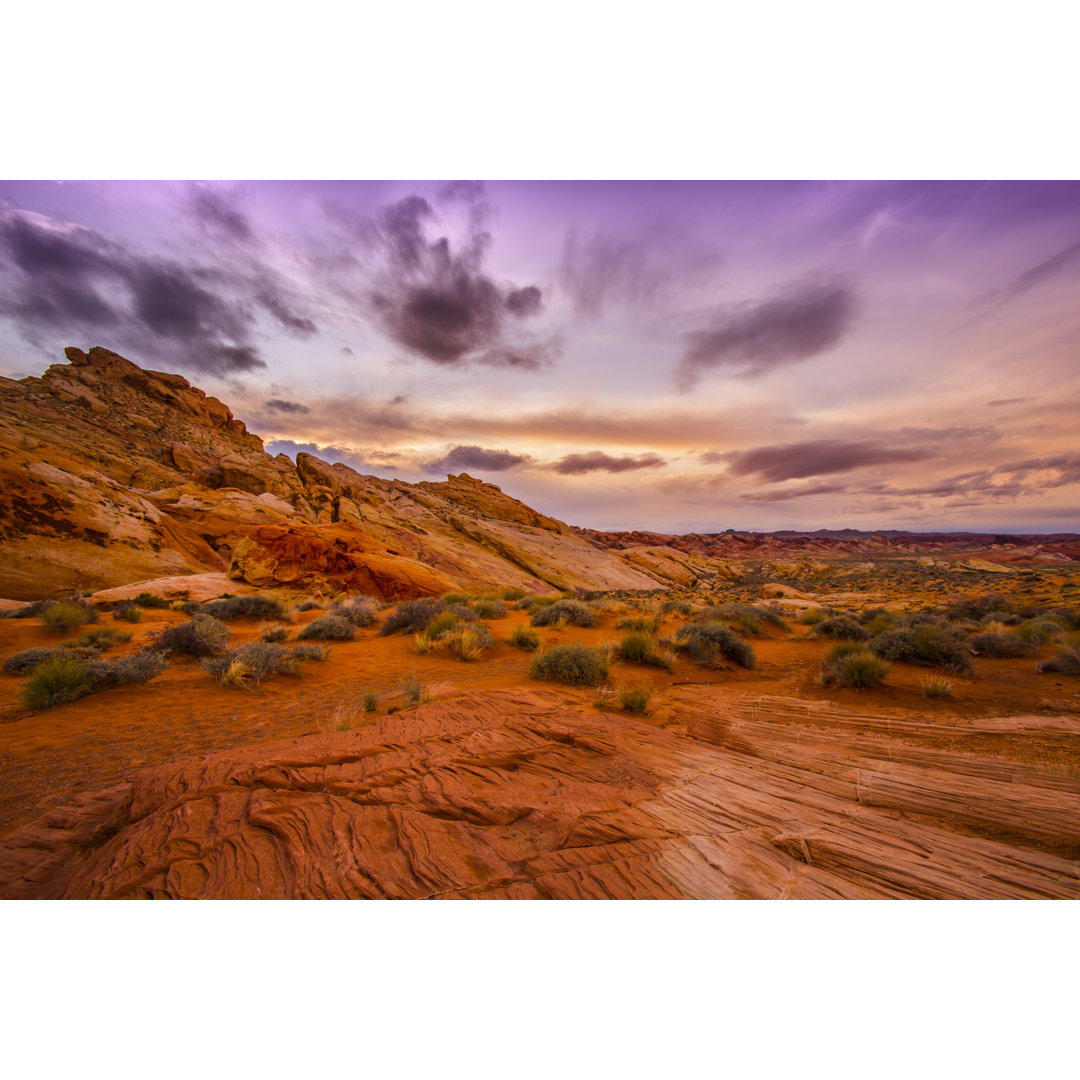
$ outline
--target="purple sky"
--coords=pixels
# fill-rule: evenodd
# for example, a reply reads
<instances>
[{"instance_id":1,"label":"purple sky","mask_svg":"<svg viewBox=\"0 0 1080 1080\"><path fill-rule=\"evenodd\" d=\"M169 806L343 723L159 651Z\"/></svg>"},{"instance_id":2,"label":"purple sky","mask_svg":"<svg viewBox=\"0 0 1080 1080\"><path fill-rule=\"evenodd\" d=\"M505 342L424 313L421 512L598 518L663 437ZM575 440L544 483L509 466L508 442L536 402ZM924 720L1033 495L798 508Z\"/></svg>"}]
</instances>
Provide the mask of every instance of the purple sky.
<instances>
[{"instance_id":1,"label":"purple sky","mask_svg":"<svg viewBox=\"0 0 1080 1080\"><path fill-rule=\"evenodd\" d=\"M837 527L1043 531L1080 530L1080 184L1019 182L588 182L331 182L181 183L129 182L0 182L0 374L38 374L69 345L104 345L149 368L179 372L224 400L275 451L304 449L378 475L417 480L467 470L546 512L583 526L674 531Z\"/></svg>"}]
</instances>

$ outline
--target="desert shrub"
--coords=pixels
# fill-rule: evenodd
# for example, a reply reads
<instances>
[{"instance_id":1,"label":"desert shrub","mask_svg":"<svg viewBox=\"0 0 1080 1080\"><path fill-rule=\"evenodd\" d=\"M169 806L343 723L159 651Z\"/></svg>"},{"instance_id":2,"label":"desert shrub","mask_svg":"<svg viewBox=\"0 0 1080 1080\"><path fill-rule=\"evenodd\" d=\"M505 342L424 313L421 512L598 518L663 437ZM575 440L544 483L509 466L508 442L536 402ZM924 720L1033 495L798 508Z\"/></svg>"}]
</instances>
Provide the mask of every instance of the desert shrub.
<instances>
[{"instance_id":1,"label":"desert shrub","mask_svg":"<svg viewBox=\"0 0 1080 1080\"><path fill-rule=\"evenodd\" d=\"M265 623L260 628L260 640L269 643L280 643L286 641L290 632L288 628L280 624L270 623Z\"/></svg>"},{"instance_id":2,"label":"desert shrub","mask_svg":"<svg viewBox=\"0 0 1080 1080\"><path fill-rule=\"evenodd\" d=\"M515 602L521 600L527 595L524 589L516 587L511 587L503 590L501 594L501 599L506 602Z\"/></svg>"},{"instance_id":3,"label":"desert shrub","mask_svg":"<svg viewBox=\"0 0 1080 1080\"><path fill-rule=\"evenodd\" d=\"M215 600L202 605L198 613L226 621L236 618L262 619L283 621L288 618L286 610L278 599L258 594L236 596Z\"/></svg>"},{"instance_id":4,"label":"desert shrub","mask_svg":"<svg viewBox=\"0 0 1080 1080\"><path fill-rule=\"evenodd\" d=\"M18 652L5 660L2 669L5 674L22 675L31 672L46 661L60 658L79 661L89 661L98 658L99 650L92 648L46 648L37 647Z\"/></svg>"},{"instance_id":5,"label":"desert shrub","mask_svg":"<svg viewBox=\"0 0 1080 1080\"><path fill-rule=\"evenodd\" d=\"M277 674L296 676L302 674L302 659L293 652L275 643L257 641L247 643L219 656L202 660L202 667L222 685L234 685L244 687L260 683L262 679Z\"/></svg>"},{"instance_id":6,"label":"desert shrub","mask_svg":"<svg viewBox=\"0 0 1080 1080\"><path fill-rule=\"evenodd\" d=\"M955 600L945 611L945 617L950 620L980 620L992 611L1008 610L1008 599L998 593L991 593Z\"/></svg>"},{"instance_id":7,"label":"desert shrub","mask_svg":"<svg viewBox=\"0 0 1080 1080\"><path fill-rule=\"evenodd\" d=\"M468 662L478 659L487 647L494 644L494 639L489 629L481 623L474 626L457 626L445 634L439 642L440 647L445 647L452 656L464 662Z\"/></svg>"},{"instance_id":8,"label":"desert shrub","mask_svg":"<svg viewBox=\"0 0 1080 1080\"><path fill-rule=\"evenodd\" d=\"M415 704L420 702L424 694L424 687L415 670L402 681L402 690L407 701L411 704Z\"/></svg>"},{"instance_id":9,"label":"desert shrub","mask_svg":"<svg viewBox=\"0 0 1080 1080\"><path fill-rule=\"evenodd\" d=\"M90 664L90 676L95 689L135 684L144 684L163 672L169 665L161 654L151 649L142 649L111 661L95 661Z\"/></svg>"},{"instance_id":10,"label":"desert shrub","mask_svg":"<svg viewBox=\"0 0 1080 1080\"><path fill-rule=\"evenodd\" d=\"M586 604L579 601L568 599L561 599L549 605L540 608L532 614L531 625L535 627L555 625L564 619L564 624L569 623L582 627L592 627L595 623L595 616L591 608Z\"/></svg>"},{"instance_id":11,"label":"desert shrub","mask_svg":"<svg viewBox=\"0 0 1080 1080\"><path fill-rule=\"evenodd\" d=\"M50 599L43 599L26 604L14 609L2 613L2 618L23 619L39 616L44 609L56 601Z\"/></svg>"},{"instance_id":12,"label":"desert shrub","mask_svg":"<svg viewBox=\"0 0 1080 1080\"><path fill-rule=\"evenodd\" d=\"M1040 618L1023 623L1015 628L1013 633L1020 642L1026 645L1044 645L1061 638L1064 633L1060 624L1052 619Z\"/></svg>"},{"instance_id":13,"label":"desert shrub","mask_svg":"<svg viewBox=\"0 0 1080 1080\"><path fill-rule=\"evenodd\" d=\"M465 593L458 591L453 591L443 594L441 599L444 604L466 604L470 601L470 597Z\"/></svg>"},{"instance_id":14,"label":"desert shrub","mask_svg":"<svg viewBox=\"0 0 1080 1080\"><path fill-rule=\"evenodd\" d=\"M391 611L380 630L381 636L387 636L399 631L403 633L418 633L423 631L428 621L435 615L444 610L445 606L442 600L433 598L422 598L401 603Z\"/></svg>"},{"instance_id":15,"label":"desert shrub","mask_svg":"<svg viewBox=\"0 0 1080 1080\"><path fill-rule=\"evenodd\" d=\"M1037 665L1037 672L1054 672L1069 675L1080 676L1080 642L1070 641L1059 648L1054 657Z\"/></svg>"},{"instance_id":16,"label":"desert shrub","mask_svg":"<svg viewBox=\"0 0 1080 1080\"><path fill-rule=\"evenodd\" d=\"M423 655L436 650L438 646L438 640L428 637L425 632L413 636L413 650L417 653Z\"/></svg>"},{"instance_id":17,"label":"desert shrub","mask_svg":"<svg viewBox=\"0 0 1080 1080\"><path fill-rule=\"evenodd\" d=\"M458 617L454 612L444 611L430 618L424 628L424 636L431 641L436 641L455 628L458 624Z\"/></svg>"},{"instance_id":18,"label":"desert shrub","mask_svg":"<svg viewBox=\"0 0 1080 1080\"><path fill-rule=\"evenodd\" d=\"M522 624L518 624L511 629L508 639L509 643L525 650L534 651L540 647L541 640L539 634L533 629Z\"/></svg>"},{"instance_id":19,"label":"desert shrub","mask_svg":"<svg viewBox=\"0 0 1080 1080\"><path fill-rule=\"evenodd\" d=\"M328 646L324 646L309 644L298 644L293 646L291 651L293 655L302 661L310 660L319 661L325 661L329 656L331 651Z\"/></svg>"},{"instance_id":20,"label":"desert shrub","mask_svg":"<svg viewBox=\"0 0 1080 1080\"><path fill-rule=\"evenodd\" d=\"M447 606L444 610L454 615L459 621L468 622L479 622L480 616L474 608L467 603L455 603Z\"/></svg>"},{"instance_id":21,"label":"desert shrub","mask_svg":"<svg viewBox=\"0 0 1080 1080\"><path fill-rule=\"evenodd\" d=\"M313 610L323 610L323 605L316 601L312 600L308 600L296 605L295 610L298 612L305 612Z\"/></svg>"},{"instance_id":22,"label":"desert shrub","mask_svg":"<svg viewBox=\"0 0 1080 1080\"><path fill-rule=\"evenodd\" d=\"M558 601L561 597L549 595L530 595L524 597L517 602L515 606L517 609L532 612L542 608L550 606Z\"/></svg>"},{"instance_id":23,"label":"desert shrub","mask_svg":"<svg viewBox=\"0 0 1080 1080\"><path fill-rule=\"evenodd\" d=\"M826 612L821 608L808 608L803 610L799 616L799 622L804 625L814 626L821 622L827 618Z\"/></svg>"},{"instance_id":24,"label":"desert shrub","mask_svg":"<svg viewBox=\"0 0 1080 1080\"><path fill-rule=\"evenodd\" d=\"M871 688L882 684L891 670L891 665L867 649L857 646L853 648L854 642L846 641L830 650L822 664L821 681L826 686L840 686L856 688Z\"/></svg>"},{"instance_id":25,"label":"desert shrub","mask_svg":"<svg viewBox=\"0 0 1080 1080\"><path fill-rule=\"evenodd\" d=\"M1022 620L1021 616L1012 612L1003 610L994 610L983 616L979 623L985 628L992 624L996 624L1003 627L1018 625Z\"/></svg>"},{"instance_id":26,"label":"desert shrub","mask_svg":"<svg viewBox=\"0 0 1080 1080\"><path fill-rule=\"evenodd\" d=\"M756 660L752 647L726 624L718 622L692 622L684 625L677 634L674 643L675 649L686 650L699 664L714 665L724 658L750 670L755 666Z\"/></svg>"},{"instance_id":27,"label":"desert shrub","mask_svg":"<svg viewBox=\"0 0 1080 1080\"><path fill-rule=\"evenodd\" d=\"M55 655L37 666L21 689L21 700L24 707L30 709L42 709L72 701L92 692L93 688L88 663Z\"/></svg>"},{"instance_id":28,"label":"desert shrub","mask_svg":"<svg viewBox=\"0 0 1080 1080\"><path fill-rule=\"evenodd\" d=\"M299 630L297 634L297 640L305 640L309 639L324 640L347 641L353 639L356 631L356 626L351 620L337 615L327 614L316 619Z\"/></svg>"},{"instance_id":29,"label":"desert shrub","mask_svg":"<svg viewBox=\"0 0 1080 1080\"><path fill-rule=\"evenodd\" d=\"M500 600L483 598L474 602L473 609L481 619L500 619L506 616L507 612L507 606Z\"/></svg>"},{"instance_id":30,"label":"desert shrub","mask_svg":"<svg viewBox=\"0 0 1080 1080\"><path fill-rule=\"evenodd\" d=\"M334 604L330 609L329 614L345 618L358 627L366 627L371 625L377 620L378 614L377 608L373 601L367 598L356 598Z\"/></svg>"},{"instance_id":31,"label":"desert shrub","mask_svg":"<svg viewBox=\"0 0 1080 1080\"><path fill-rule=\"evenodd\" d=\"M816 624L814 631L815 635L850 641L866 641L870 635L855 619L848 616L837 616L830 618L824 619Z\"/></svg>"},{"instance_id":32,"label":"desert shrub","mask_svg":"<svg viewBox=\"0 0 1080 1080\"><path fill-rule=\"evenodd\" d=\"M939 676L928 676L919 681L924 697L931 699L952 699L952 682Z\"/></svg>"},{"instance_id":33,"label":"desert shrub","mask_svg":"<svg viewBox=\"0 0 1080 1080\"><path fill-rule=\"evenodd\" d=\"M126 621L133 624L140 622L142 615L142 609L137 605L133 603L122 603L113 608L111 613L114 620L121 621Z\"/></svg>"},{"instance_id":34,"label":"desert shrub","mask_svg":"<svg viewBox=\"0 0 1080 1080\"><path fill-rule=\"evenodd\" d=\"M659 615L676 614L683 616L691 616L695 610L690 603L683 601L669 600L660 605Z\"/></svg>"},{"instance_id":35,"label":"desert shrub","mask_svg":"<svg viewBox=\"0 0 1080 1080\"><path fill-rule=\"evenodd\" d=\"M967 642L963 634L940 619L908 617L898 626L875 636L867 644L867 648L882 659L937 667L958 674L966 674L972 670L967 650Z\"/></svg>"},{"instance_id":36,"label":"desert shrub","mask_svg":"<svg viewBox=\"0 0 1080 1080\"><path fill-rule=\"evenodd\" d=\"M1026 647L1014 636L996 632L989 632L976 635L970 642L971 648L975 654L991 658L1013 658L1023 655Z\"/></svg>"},{"instance_id":37,"label":"desert shrub","mask_svg":"<svg viewBox=\"0 0 1080 1080\"><path fill-rule=\"evenodd\" d=\"M602 652L578 642L553 646L535 657L530 666L530 678L554 680L572 685L594 686L607 677L609 668L607 659Z\"/></svg>"},{"instance_id":38,"label":"desert shrub","mask_svg":"<svg viewBox=\"0 0 1080 1080\"><path fill-rule=\"evenodd\" d=\"M226 624L213 617L202 615L196 615L188 622L163 628L150 637L150 647L158 651L179 653L198 658L208 657L227 649L229 630Z\"/></svg>"},{"instance_id":39,"label":"desert shrub","mask_svg":"<svg viewBox=\"0 0 1080 1080\"><path fill-rule=\"evenodd\" d=\"M631 662L638 662L665 669L670 671L672 666L672 657L670 653L658 651L654 638L650 635L640 631L633 631L623 635L615 651L619 659Z\"/></svg>"},{"instance_id":40,"label":"desert shrub","mask_svg":"<svg viewBox=\"0 0 1080 1080\"><path fill-rule=\"evenodd\" d=\"M105 652L114 644L130 641L132 633L106 627L99 628L95 627L85 632L77 639L71 642L64 643L63 648L68 649L83 649L90 648Z\"/></svg>"},{"instance_id":41,"label":"desert shrub","mask_svg":"<svg viewBox=\"0 0 1080 1080\"><path fill-rule=\"evenodd\" d=\"M370 713L377 711L379 700L379 693L374 690L367 690L362 697L362 705L365 712Z\"/></svg>"},{"instance_id":42,"label":"desert shrub","mask_svg":"<svg viewBox=\"0 0 1080 1080\"><path fill-rule=\"evenodd\" d=\"M617 697L622 708L627 711L635 713L646 713L653 693L650 688L640 685L618 685L616 689Z\"/></svg>"},{"instance_id":43,"label":"desert shrub","mask_svg":"<svg viewBox=\"0 0 1080 1080\"><path fill-rule=\"evenodd\" d=\"M164 598L145 592L141 592L135 599L133 603L141 608L148 609L166 609L170 606L170 602Z\"/></svg>"},{"instance_id":44,"label":"desert shrub","mask_svg":"<svg viewBox=\"0 0 1080 1080\"><path fill-rule=\"evenodd\" d=\"M660 628L657 619L644 616L632 616L616 622L615 629L620 630L626 630L642 632L648 634L656 634Z\"/></svg>"},{"instance_id":45,"label":"desert shrub","mask_svg":"<svg viewBox=\"0 0 1080 1080\"><path fill-rule=\"evenodd\" d=\"M50 604L41 611L41 618L47 629L57 635L66 634L77 627L96 621L96 614L90 606L74 600L62 600Z\"/></svg>"},{"instance_id":46,"label":"desert shrub","mask_svg":"<svg viewBox=\"0 0 1080 1080\"><path fill-rule=\"evenodd\" d=\"M1067 630L1072 631L1080 630L1080 611L1068 608L1058 608L1053 613L1054 618L1058 620Z\"/></svg>"}]
</instances>

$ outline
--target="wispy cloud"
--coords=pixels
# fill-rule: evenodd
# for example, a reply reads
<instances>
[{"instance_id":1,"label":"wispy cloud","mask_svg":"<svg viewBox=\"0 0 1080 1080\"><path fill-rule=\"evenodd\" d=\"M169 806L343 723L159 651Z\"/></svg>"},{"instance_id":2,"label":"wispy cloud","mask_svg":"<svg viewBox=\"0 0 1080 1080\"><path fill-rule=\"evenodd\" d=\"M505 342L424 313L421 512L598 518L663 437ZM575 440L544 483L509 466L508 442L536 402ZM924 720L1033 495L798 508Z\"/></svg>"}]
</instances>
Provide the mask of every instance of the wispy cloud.
<instances>
[{"instance_id":1,"label":"wispy cloud","mask_svg":"<svg viewBox=\"0 0 1080 1080\"><path fill-rule=\"evenodd\" d=\"M870 441L854 441L823 439L789 444L757 447L747 450L724 453L708 452L701 457L707 463L726 462L731 473L736 476L753 476L759 481L774 483L787 480L850 472L868 466L920 461L933 456L929 450L917 447L896 447Z\"/></svg>"},{"instance_id":2,"label":"wispy cloud","mask_svg":"<svg viewBox=\"0 0 1080 1080\"><path fill-rule=\"evenodd\" d=\"M600 451L591 452L570 454L550 466L551 470L563 475L579 475L599 471L614 473L658 468L666 464L665 460L653 452L636 457L628 455L615 457Z\"/></svg>"}]
</instances>

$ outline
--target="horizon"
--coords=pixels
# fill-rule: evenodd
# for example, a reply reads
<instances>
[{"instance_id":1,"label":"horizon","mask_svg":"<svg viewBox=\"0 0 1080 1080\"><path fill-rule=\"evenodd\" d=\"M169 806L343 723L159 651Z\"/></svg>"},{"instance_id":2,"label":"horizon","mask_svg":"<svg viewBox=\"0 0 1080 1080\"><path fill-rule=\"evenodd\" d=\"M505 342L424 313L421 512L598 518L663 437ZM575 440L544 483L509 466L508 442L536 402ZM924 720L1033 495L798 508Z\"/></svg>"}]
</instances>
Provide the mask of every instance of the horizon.
<instances>
[{"instance_id":1,"label":"horizon","mask_svg":"<svg viewBox=\"0 0 1080 1080\"><path fill-rule=\"evenodd\" d=\"M373 475L415 482L466 472L563 521L602 531L797 533L836 531L1040 535L1078 531L1080 458L1071 429L1079 406L1080 184L1069 182L313 182L193 183L125 182L0 182L0 371L10 377L39 373L70 344L106 346L144 367L176 371L223 400L274 453L308 452Z\"/></svg>"}]
</instances>

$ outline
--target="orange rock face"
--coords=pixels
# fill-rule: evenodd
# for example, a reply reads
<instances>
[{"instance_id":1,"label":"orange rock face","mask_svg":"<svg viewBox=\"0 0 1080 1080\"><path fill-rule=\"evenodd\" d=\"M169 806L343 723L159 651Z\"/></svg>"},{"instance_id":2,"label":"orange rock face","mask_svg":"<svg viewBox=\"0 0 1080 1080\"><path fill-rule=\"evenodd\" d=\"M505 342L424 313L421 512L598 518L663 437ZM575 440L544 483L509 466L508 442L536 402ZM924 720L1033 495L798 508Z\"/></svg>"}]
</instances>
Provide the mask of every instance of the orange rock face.
<instances>
[{"instance_id":1,"label":"orange rock face","mask_svg":"<svg viewBox=\"0 0 1080 1080\"><path fill-rule=\"evenodd\" d=\"M83 798L10 836L0 848L0 895L6 897L658 898L1080 898L1080 781L970 754L979 739L1052 727L1064 740L1080 738L1080 721L1058 717L976 721L968 732L943 727L953 749L934 749L935 724L856 715L827 704L716 693L715 688L684 687L680 701L681 733L610 713L582 712L557 692L513 690L462 694L349 731L248 747L147 769L125 784Z\"/></svg>"}]
</instances>

